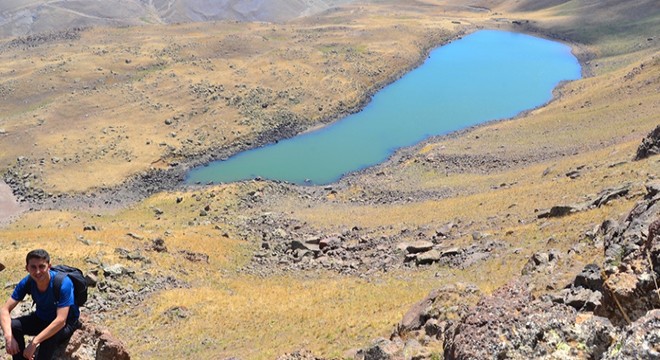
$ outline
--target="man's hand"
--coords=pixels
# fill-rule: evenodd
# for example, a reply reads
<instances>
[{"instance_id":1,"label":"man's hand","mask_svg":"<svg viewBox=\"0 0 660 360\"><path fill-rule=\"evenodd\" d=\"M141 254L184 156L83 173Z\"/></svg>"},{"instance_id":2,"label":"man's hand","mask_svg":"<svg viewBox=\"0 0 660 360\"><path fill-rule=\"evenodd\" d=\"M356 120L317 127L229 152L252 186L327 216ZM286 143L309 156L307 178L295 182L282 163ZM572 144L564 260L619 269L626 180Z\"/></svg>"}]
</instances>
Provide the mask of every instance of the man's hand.
<instances>
[{"instance_id":1,"label":"man's hand","mask_svg":"<svg viewBox=\"0 0 660 360\"><path fill-rule=\"evenodd\" d=\"M17 342L12 335L11 337L7 338L5 338L6 344L6 350L7 354L12 355L18 354L19 352L19 347Z\"/></svg>"},{"instance_id":2,"label":"man's hand","mask_svg":"<svg viewBox=\"0 0 660 360\"><path fill-rule=\"evenodd\" d=\"M34 342L30 342L26 347L23 353L23 355L26 359L30 360L33 359L38 346Z\"/></svg>"}]
</instances>

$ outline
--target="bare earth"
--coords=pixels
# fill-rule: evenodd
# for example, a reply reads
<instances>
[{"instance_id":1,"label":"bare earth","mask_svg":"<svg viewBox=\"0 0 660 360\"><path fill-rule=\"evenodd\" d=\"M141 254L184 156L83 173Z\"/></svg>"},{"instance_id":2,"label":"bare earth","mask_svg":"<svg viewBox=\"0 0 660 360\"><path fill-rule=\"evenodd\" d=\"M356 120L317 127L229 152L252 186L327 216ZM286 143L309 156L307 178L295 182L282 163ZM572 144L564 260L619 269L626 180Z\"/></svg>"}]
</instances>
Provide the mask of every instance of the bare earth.
<instances>
[{"instance_id":1,"label":"bare earth","mask_svg":"<svg viewBox=\"0 0 660 360\"><path fill-rule=\"evenodd\" d=\"M10 187L5 183L0 181L0 225L5 224L14 217L18 215L24 211L26 207L19 204L14 196Z\"/></svg>"}]
</instances>

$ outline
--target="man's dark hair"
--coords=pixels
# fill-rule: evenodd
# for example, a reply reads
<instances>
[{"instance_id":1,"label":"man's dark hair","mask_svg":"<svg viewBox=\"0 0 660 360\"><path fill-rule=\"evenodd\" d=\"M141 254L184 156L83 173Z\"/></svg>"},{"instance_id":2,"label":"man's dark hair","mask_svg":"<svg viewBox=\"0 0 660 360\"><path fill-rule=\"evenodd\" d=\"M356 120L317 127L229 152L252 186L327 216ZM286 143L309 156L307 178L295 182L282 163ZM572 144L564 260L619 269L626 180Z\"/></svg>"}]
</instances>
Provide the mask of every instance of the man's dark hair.
<instances>
[{"instance_id":1,"label":"man's dark hair","mask_svg":"<svg viewBox=\"0 0 660 360\"><path fill-rule=\"evenodd\" d=\"M39 259L44 260L49 263L50 263L50 256L46 250L40 249L36 249L29 252L26 257L26 265L29 263L30 259L36 258Z\"/></svg>"}]
</instances>

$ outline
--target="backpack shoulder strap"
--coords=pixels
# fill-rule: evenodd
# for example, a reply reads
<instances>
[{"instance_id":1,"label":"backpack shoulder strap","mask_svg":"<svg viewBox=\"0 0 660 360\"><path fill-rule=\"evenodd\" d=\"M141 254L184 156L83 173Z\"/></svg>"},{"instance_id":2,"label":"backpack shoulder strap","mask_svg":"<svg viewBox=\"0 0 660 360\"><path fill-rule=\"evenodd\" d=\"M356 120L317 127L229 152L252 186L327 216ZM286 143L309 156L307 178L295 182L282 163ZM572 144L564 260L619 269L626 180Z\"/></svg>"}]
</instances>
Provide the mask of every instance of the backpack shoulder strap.
<instances>
[{"instance_id":1,"label":"backpack shoulder strap","mask_svg":"<svg viewBox=\"0 0 660 360\"><path fill-rule=\"evenodd\" d=\"M56 272L54 279L53 291L56 302L60 303L59 302L60 298L60 294L63 280L67 275L63 272Z\"/></svg>"},{"instance_id":2,"label":"backpack shoulder strap","mask_svg":"<svg viewBox=\"0 0 660 360\"><path fill-rule=\"evenodd\" d=\"M34 282L30 276L28 276L28 280L27 278L25 289L26 289L26 295L31 295L32 291L32 283Z\"/></svg>"}]
</instances>

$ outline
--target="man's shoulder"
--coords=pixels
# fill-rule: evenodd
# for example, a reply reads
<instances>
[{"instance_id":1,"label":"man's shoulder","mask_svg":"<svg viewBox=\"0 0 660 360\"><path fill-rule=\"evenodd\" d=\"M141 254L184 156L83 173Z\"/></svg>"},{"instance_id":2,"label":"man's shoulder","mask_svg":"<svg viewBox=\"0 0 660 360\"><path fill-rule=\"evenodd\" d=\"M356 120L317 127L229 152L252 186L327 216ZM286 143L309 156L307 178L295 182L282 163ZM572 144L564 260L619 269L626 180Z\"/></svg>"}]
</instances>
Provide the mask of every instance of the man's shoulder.
<instances>
[{"instance_id":1,"label":"man's shoulder","mask_svg":"<svg viewBox=\"0 0 660 360\"><path fill-rule=\"evenodd\" d=\"M25 296L31 292L32 281L29 275L20 280L17 284L12 294L11 298L17 301L22 301Z\"/></svg>"}]
</instances>

